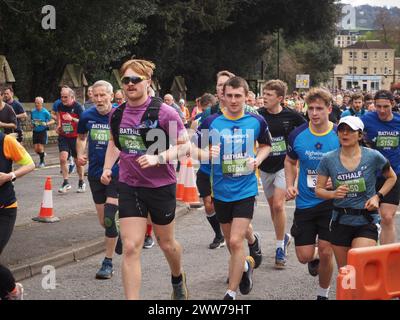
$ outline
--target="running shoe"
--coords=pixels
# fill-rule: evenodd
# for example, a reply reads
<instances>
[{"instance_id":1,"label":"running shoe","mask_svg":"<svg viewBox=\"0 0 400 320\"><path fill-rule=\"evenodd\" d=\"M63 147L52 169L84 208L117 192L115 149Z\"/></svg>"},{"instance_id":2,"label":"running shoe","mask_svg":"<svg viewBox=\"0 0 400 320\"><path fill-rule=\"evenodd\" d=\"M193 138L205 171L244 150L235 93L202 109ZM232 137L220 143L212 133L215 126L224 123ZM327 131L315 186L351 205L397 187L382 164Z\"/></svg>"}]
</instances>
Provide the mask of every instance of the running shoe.
<instances>
[{"instance_id":1,"label":"running shoe","mask_svg":"<svg viewBox=\"0 0 400 320\"><path fill-rule=\"evenodd\" d=\"M143 247L145 249L149 249L153 248L155 244L153 239L152 236L150 236L146 235Z\"/></svg>"},{"instance_id":2,"label":"running shoe","mask_svg":"<svg viewBox=\"0 0 400 320\"><path fill-rule=\"evenodd\" d=\"M223 300L233 300L231 301L236 300L234 298L227 293L224 297Z\"/></svg>"},{"instance_id":3,"label":"running shoe","mask_svg":"<svg viewBox=\"0 0 400 320\"><path fill-rule=\"evenodd\" d=\"M254 233L254 234L256 241L253 245L249 245L249 255L254 259L255 263L254 269L256 269L261 265L262 261L262 256L260 240L260 236L258 233Z\"/></svg>"},{"instance_id":4,"label":"running shoe","mask_svg":"<svg viewBox=\"0 0 400 320\"><path fill-rule=\"evenodd\" d=\"M101 267L97 273L96 275L96 279L103 280L107 280L112 278L114 271L112 262L108 260L104 260Z\"/></svg>"},{"instance_id":5,"label":"running shoe","mask_svg":"<svg viewBox=\"0 0 400 320\"><path fill-rule=\"evenodd\" d=\"M215 237L213 241L209 246L209 249L213 250L216 249L224 247L226 244L225 240L222 236L222 238Z\"/></svg>"},{"instance_id":6,"label":"running shoe","mask_svg":"<svg viewBox=\"0 0 400 320\"><path fill-rule=\"evenodd\" d=\"M80 185L79 184L77 191L77 193L85 193L86 191L86 184L84 183Z\"/></svg>"},{"instance_id":7,"label":"running shoe","mask_svg":"<svg viewBox=\"0 0 400 320\"><path fill-rule=\"evenodd\" d=\"M68 191L72 189L72 187L69 183L65 183L59 188L58 192L64 194L68 192Z\"/></svg>"},{"instance_id":8,"label":"running shoe","mask_svg":"<svg viewBox=\"0 0 400 320\"><path fill-rule=\"evenodd\" d=\"M5 300L24 300L24 289L21 283L16 283L14 292L13 293L9 293L6 297Z\"/></svg>"},{"instance_id":9,"label":"running shoe","mask_svg":"<svg viewBox=\"0 0 400 320\"><path fill-rule=\"evenodd\" d=\"M321 296L317 296L317 299L315 300L329 300L329 298Z\"/></svg>"},{"instance_id":10,"label":"running shoe","mask_svg":"<svg viewBox=\"0 0 400 320\"><path fill-rule=\"evenodd\" d=\"M182 276L182 281L180 284L176 284L178 285L173 284L173 291L171 297L172 300L188 300L189 298L188 290L186 282L186 275L183 271Z\"/></svg>"},{"instance_id":11,"label":"running shoe","mask_svg":"<svg viewBox=\"0 0 400 320\"><path fill-rule=\"evenodd\" d=\"M253 271L255 266L255 262L253 258L249 255L246 259L246 261L248 265L248 271L243 273L241 281L239 285L240 292L244 295L248 295L251 291L253 287L253 283L252 279Z\"/></svg>"},{"instance_id":12,"label":"running shoe","mask_svg":"<svg viewBox=\"0 0 400 320\"><path fill-rule=\"evenodd\" d=\"M275 262L275 268L280 269L282 269L286 267L288 252L288 248L291 242L292 238L290 234L285 234L284 245L284 249L280 248L279 247L276 251Z\"/></svg>"},{"instance_id":13,"label":"running shoe","mask_svg":"<svg viewBox=\"0 0 400 320\"><path fill-rule=\"evenodd\" d=\"M283 269L286 267L287 259L285 253L284 255L284 251L282 248L278 248L276 251L275 260L275 268L278 269Z\"/></svg>"},{"instance_id":14,"label":"running shoe","mask_svg":"<svg viewBox=\"0 0 400 320\"><path fill-rule=\"evenodd\" d=\"M319 272L318 273L320 259L316 259L308 263L308 270L311 276L315 277L318 276Z\"/></svg>"}]
</instances>

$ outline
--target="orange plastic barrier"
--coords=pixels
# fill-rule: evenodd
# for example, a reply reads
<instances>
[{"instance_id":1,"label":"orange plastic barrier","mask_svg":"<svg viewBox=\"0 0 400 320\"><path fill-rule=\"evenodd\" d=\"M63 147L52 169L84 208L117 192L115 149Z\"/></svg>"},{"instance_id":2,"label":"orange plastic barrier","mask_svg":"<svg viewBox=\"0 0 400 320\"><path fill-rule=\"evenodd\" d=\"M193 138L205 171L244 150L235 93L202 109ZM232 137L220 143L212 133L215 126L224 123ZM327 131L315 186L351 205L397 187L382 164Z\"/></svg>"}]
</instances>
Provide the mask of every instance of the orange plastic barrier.
<instances>
[{"instance_id":1,"label":"orange plastic barrier","mask_svg":"<svg viewBox=\"0 0 400 320\"><path fill-rule=\"evenodd\" d=\"M396 244L382 246L354 249L350 250L348 254L348 265L340 269L337 281L337 300L388 300L396 298L400 298L400 243Z\"/></svg>"}]
</instances>

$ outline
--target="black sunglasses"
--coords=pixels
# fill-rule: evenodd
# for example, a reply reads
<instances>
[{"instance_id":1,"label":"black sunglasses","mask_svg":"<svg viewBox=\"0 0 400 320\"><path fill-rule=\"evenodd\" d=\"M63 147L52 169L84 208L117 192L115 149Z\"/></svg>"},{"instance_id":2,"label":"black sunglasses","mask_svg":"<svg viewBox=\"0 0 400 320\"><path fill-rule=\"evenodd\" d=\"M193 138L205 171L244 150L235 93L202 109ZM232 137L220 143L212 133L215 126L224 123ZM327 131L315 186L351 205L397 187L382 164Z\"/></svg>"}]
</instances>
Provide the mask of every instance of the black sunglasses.
<instances>
[{"instance_id":1,"label":"black sunglasses","mask_svg":"<svg viewBox=\"0 0 400 320\"><path fill-rule=\"evenodd\" d=\"M122 78L121 81L124 85L129 85L131 83L136 84L134 85L138 84L143 81L147 79L146 78L141 76L127 76Z\"/></svg>"}]
</instances>

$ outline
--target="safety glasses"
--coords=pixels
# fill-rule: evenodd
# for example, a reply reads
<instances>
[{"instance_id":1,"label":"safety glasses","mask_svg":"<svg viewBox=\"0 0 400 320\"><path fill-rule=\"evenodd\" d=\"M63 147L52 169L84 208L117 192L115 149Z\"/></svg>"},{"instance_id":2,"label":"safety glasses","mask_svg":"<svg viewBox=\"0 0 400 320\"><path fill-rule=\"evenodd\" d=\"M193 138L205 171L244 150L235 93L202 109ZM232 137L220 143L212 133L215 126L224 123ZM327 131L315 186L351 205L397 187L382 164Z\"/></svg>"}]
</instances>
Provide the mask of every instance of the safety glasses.
<instances>
[{"instance_id":1,"label":"safety glasses","mask_svg":"<svg viewBox=\"0 0 400 320\"><path fill-rule=\"evenodd\" d=\"M143 81L147 79L146 78L141 76L126 76L121 79L121 82L125 85L129 85L131 83L135 85L138 84Z\"/></svg>"}]
</instances>

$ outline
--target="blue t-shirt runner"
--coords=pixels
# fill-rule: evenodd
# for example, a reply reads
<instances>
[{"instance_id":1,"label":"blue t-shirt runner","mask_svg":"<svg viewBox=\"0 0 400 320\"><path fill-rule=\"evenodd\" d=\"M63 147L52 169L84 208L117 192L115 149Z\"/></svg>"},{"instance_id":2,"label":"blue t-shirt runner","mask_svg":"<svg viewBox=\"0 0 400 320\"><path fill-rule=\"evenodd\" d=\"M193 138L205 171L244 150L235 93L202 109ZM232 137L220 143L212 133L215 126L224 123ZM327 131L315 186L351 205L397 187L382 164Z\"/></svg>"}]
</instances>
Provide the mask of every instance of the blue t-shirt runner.
<instances>
[{"instance_id":1,"label":"blue t-shirt runner","mask_svg":"<svg viewBox=\"0 0 400 320\"><path fill-rule=\"evenodd\" d=\"M296 199L296 205L297 209L306 209L314 207L326 201L316 197L315 192L317 177L317 169L320 162L324 155L329 152L338 149L340 145L338 137L336 133L336 127L330 122L330 128L326 133L320 134L313 132L308 123L299 127L291 133L289 137L288 156L294 160L299 160L300 164L299 180L298 185L299 193Z\"/></svg>"},{"instance_id":2,"label":"blue t-shirt runner","mask_svg":"<svg viewBox=\"0 0 400 320\"><path fill-rule=\"evenodd\" d=\"M377 113L372 111L361 118L364 124L365 139L370 146L380 152L383 156L387 158L396 174L400 176L400 114L393 113L393 119L390 121L381 121Z\"/></svg>"},{"instance_id":3,"label":"blue t-shirt runner","mask_svg":"<svg viewBox=\"0 0 400 320\"><path fill-rule=\"evenodd\" d=\"M48 126L45 124L47 123L51 120L51 116L47 109L43 108L40 111L36 109L34 109L31 113L32 123L33 127L33 131L38 133L41 132L48 130Z\"/></svg>"},{"instance_id":4,"label":"blue t-shirt runner","mask_svg":"<svg viewBox=\"0 0 400 320\"><path fill-rule=\"evenodd\" d=\"M198 115L197 119L199 123L199 127L204 123L206 119L213 115L217 114L221 115L223 112L221 109L220 103L216 105L208 108L202 113ZM201 163L200 166L200 171L208 176L210 176L211 172L211 166L208 164ZM244 111L250 113L258 115L259 114L256 109L253 108L249 106L245 105Z\"/></svg>"},{"instance_id":5,"label":"blue t-shirt runner","mask_svg":"<svg viewBox=\"0 0 400 320\"><path fill-rule=\"evenodd\" d=\"M81 116L78 127L78 134L85 134L89 133L88 137L89 147L89 166L88 177L94 179L100 179L102 175L107 148L110 137L109 114L101 115L96 108L92 108L85 111ZM118 166L116 163L112 169L114 178L118 178Z\"/></svg>"},{"instance_id":6,"label":"blue t-shirt runner","mask_svg":"<svg viewBox=\"0 0 400 320\"><path fill-rule=\"evenodd\" d=\"M378 151L365 148L361 148L362 155L360 163L356 169L351 171L347 170L342 164L340 157L341 149L336 150L329 153L324 156L318 168L319 175L331 178L334 190L343 185L348 185L349 192L344 199L334 199L334 206L340 208L364 209L366 202L376 194L376 188L375 188L377 177L375 172L381 172L384 167L388 165L388 160L382 155ZM353 226L361 226L369 223L367 219L361 215L343 215L340 221L341 224ZM375 224L379 222L379 214L372 214ZM335 221L338 213L334 210L333 221Z\"/></svg>"},{"instance_id":7,"label":"blue t-shirt runner","mask_svg":"<svg viewBox=\"0 0 400 320\"><path fill-rule=\"evenodd\" d=\"M208 117L198 129L198 145L201 146L202 139L205 135L209 143L216 145L221 144L221 153L219 161L214 161L211 167L211 178L213 197L217 200L225 202L233 202L248 198L253 197L258 195L258 186L255 171L247 168L247 159L251 157L255 158L255 145L256 141L261 144L271 146L271 139L267 124L261 116L245 112L240 118L232 119L220 113ZM218 141L216 141L211 137L217 137Z\"/></svg>"}]
</instances>

